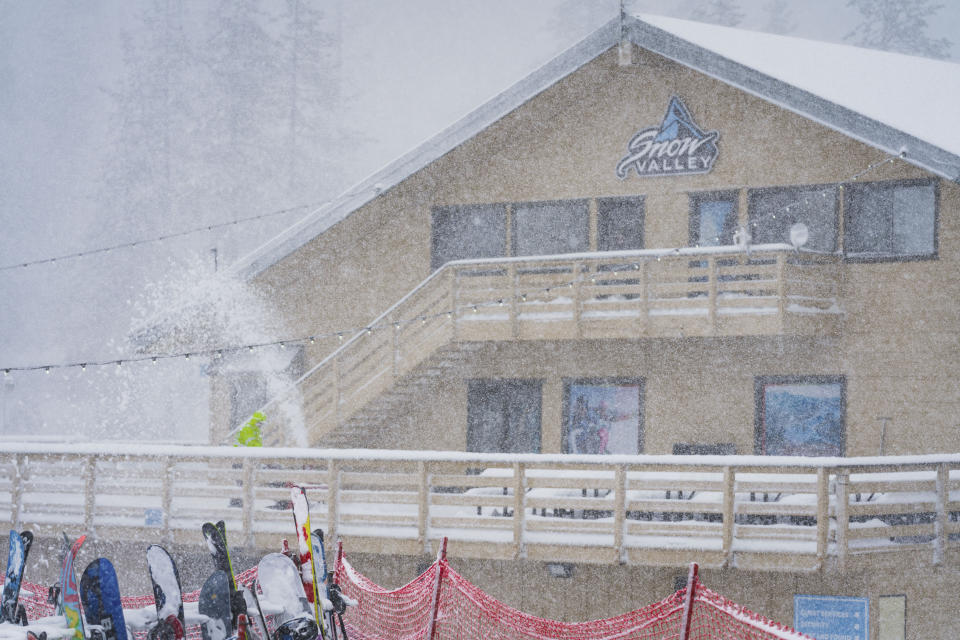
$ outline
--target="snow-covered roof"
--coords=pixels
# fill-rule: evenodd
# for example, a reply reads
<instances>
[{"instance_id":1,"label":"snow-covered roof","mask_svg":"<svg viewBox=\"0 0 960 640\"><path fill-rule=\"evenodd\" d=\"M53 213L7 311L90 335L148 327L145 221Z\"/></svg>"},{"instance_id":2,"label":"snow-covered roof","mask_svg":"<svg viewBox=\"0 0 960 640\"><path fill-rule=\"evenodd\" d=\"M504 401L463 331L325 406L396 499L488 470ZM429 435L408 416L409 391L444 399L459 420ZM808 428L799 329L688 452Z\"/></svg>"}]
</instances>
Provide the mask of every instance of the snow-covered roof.
<instances>
[{"instance_id":1,"label":"snow-covered roof","mask_svg":"<svg viewBox=\"0 0 960 640\"><path fill-rule=\"evenodd\" d=\"M622 36L633 44L673 60L887 152L941 176L960 183L960 109L960 65L930 59L644 14L626 17L622 26L616 17L578 43L424 143L379 170L238 261L231 268L244 279L254 277L322 233L374 198L477 134L519 106L617 44Z\"/></svg>"}]
</instances>

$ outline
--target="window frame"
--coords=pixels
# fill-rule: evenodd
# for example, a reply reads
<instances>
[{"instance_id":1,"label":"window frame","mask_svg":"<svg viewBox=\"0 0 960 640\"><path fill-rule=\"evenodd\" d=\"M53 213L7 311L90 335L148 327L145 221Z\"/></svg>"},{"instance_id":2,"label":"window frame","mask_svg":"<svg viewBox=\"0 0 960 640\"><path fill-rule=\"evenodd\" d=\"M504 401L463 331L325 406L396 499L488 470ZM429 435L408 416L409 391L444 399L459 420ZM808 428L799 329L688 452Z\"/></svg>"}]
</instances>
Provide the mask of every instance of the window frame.
<instances>
[{"instance_id":1,"label":"window frame","mask_svg":"<svg viewBox=\"0 0 960 640\"><path fill-rule=\"evenodd\" d=\"M700 216L699 206L703 203L709 201L729 201L733 203L733 213L734 223L731 232L731 245L733 234L740 225L740 193L738 189L728 190L694 191L688 193L688 246L693 247L700 246L699 238ZM715 246L726 246L719 244Z\"/></svg>"},{"instance_id":2,"label":"window frame","mask_svg":"<svg viewBox=\"0 0 960 640\"><path fill-rule=\"evenodd\" d=\"M765 410L764 386L770 384L795 385L809 384L813 385L840 384L841 422L840 457L846 456L847 434L847 388L845 375L815 375L762 375L754 377L754 413L755 417L754 440L754 455L772 455L764 452L766 436L764 418Z\"/></svg>"},{"instance_id":3,"label":"window frame","mask_svg":"<svg viewBox=\"0 0 960 640\"><path fill-rule=\"evenodd\" d=\"M561 438L561 451L565 454L569 454L571 450L569 436L570 407L569 409L571 386L576 385L591 385L595 386L614 385L636 385L638 389L637 454L643 454L645 444L645 410L646 382L644 377L592 377L570 378L562 377Z\"/></svg>"},{"instance_id":4,"label":"window frame","mask_svg":"<svg viewBox=\"0 0 960 640\"><path fill-rule=\"evenodd\" d=\"M596 205L596 249L598 252L609 251L619 251L624 250L628 251L645 249L646 243L646 199L645 195L626 195L622 196L603 196L594 198ZM615 203L618 202L636 203L639 207L640 233L640 246L627 249L607 249L603 247L604 229L602 222L602 210L604 203Z\"/></svg>"},{"instance_id":5,"label":"window frame","mask_svg":"<svg viewBox=\"0 0 960 640\"><path fill-rule=\"evenodd\" d=\"M557 199L526 201L515 201L510 203L510 220L507 233L510 256L533 257L548 255L562 255L570 253L590 252L590 226L591 208L590 203L593 198L569 198L567 199ZM517 248L518 208L525 207L535 208L541 206L569 204L583 205L585 212L585 245L582 250L557 253L520 253Z\"/></svg>"},{"instance_id":6,"label":"window frame","mask_svg":"<svg viewBox=\"0 0 960 640\"><path fill-rule=\"evenodd\" d=\"M819 191L829 189L833 190L833 248L829 250L819 249L812 250L829 253L835 253L839 251L841 244L841 228L840 224L841 216L840 206L842 186L836 183L816 183L809 184L773 185L746 189L747 211L747 224L753 237L753 243L762 244L755 236L753 222L751 215L754 194L762 195L771 192L783 192L792 190ZM789 236L779 241L784 244L790 244Z\"/></svg>"},{"instance_id":7,"label":"window frame","mask_svg":"<svg viewBox=\"0 0 960 640\"><path fill-rule=\"evenodd\" d=\"M472 413L481 407L472 407L470 400L474 383L489 385L496 383L529 383L536 386L539 391L539 404L537 408L536 431L536 450L523 453L541 453L543 449L543 396L544 378L481 377L478 378L470 378L466 380L466 395L467 401L465 443L464 451L475 451L471 448L471 427L474 422L471 418ZM500 393L504 393L502 386Z\"/></svg>"},{"instance_id":8,"label":"window frame","mask_svg":"<svg viewBox=\"0 0 960 640\"><path fill-rule=\"evenodd\" d=\"M844 262L859 263L908 262L935 260L939 259L940 196L940 180L936 178L916 178L858 182L842 184L843 218L843 247L842 251ZM855 191L871 187L875 185L884 185L884 188L923 186L932 185L934 194L933 213L933 226L932 251L928 254L912 254L881 256L852 256L847 253L847 233L851 227L852 209L851 202Z\"/></svg>"},{"instance_id":9,"label":"window frame","mask_svg":"<svg viewBox=\"0 0 960 640\"><path fill-rule=\"evenodd\" d=\"M484 256L472 258L455 258L466 260L504 257L508 255L507 250L510 245L510 238L509 217L507 211L508 207L507 203L496 202L490 203L476 203L441 205L432 205L430 212L430 260L431 272L439 269L451 259L441 263L437 263L437 246L438 242L437 227L437 217L451 210L467 210L472 207L497 209L497 216L502 217L503 231L503 242L499 254L492 256Z\"/></svg>"}]
</instances>

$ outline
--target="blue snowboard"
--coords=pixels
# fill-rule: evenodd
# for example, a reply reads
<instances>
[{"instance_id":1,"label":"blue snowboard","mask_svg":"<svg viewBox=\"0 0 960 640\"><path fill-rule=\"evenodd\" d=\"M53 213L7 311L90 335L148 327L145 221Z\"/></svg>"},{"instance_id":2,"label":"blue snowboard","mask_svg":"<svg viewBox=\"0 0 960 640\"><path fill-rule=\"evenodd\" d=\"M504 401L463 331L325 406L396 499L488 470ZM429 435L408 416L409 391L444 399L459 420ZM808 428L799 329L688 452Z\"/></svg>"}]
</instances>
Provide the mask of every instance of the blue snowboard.
<instances>
[{"instance_id":1,"label":"blue snowboard","mask_svg":"<svg viewBox=\"0 0 960 640\"><path fill-rule=\"evenodd\" d=\"M202 640L225 640L232 635L231 593L229 576L224 570L216 570L205 582L202 586L198 606L199 613L208 618L201 626Z\"/></svg>"},{"instance_id":2,"label":"blue snowboard","mask_svg":"<svg viewBox=\"0 0 960 640\"><path fill-rule=\"evenodd\" d=\"M11 529L9 539L9 552L6 572L0 605L0 622L4 621L23 625L27 624L25 609L22 606L18 607L18 598L27 556L33 540L32 532L26 531L19 533Z\"/></svg>"},{"instance_id":3,"label":"blue snowboard","mask_svg":"<svg viewBox=\"0 0 960 640\"><path fill-rule=\"evenodd\" d=\"M90 563L83 573L80 582L80 594L88 629L92 625L101 627L104 640L128 640L119 588L115 571L110 561L104 558L100 558ZM92 630L91 639L95 636L96 630Z\"/></svg>"}]
</instances>

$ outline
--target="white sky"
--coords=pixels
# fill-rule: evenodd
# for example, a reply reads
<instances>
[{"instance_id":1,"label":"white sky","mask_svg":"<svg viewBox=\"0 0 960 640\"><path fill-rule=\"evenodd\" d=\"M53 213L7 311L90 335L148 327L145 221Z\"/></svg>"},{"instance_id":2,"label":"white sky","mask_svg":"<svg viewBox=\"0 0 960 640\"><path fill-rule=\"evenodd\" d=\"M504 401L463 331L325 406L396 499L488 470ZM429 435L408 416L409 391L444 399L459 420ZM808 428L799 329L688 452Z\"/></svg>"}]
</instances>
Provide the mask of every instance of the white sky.
<instances>
[{"instance_id":1,"label":"white sky","mask_svg":"<svg viewBox=\"0 0 960 640\"><path fill-rule=\"evenodd\" d=\"M0 266L143 238L143 223L134 212L107 211L97 200L97 185L110 138L110 93L121 73L120 33L130 29L141 4L124 0L95 0L78 4L70 0L0 0L0 241ZM340 151L350 184L362 179L480 105L617 13L618 0L484 0L341 0L343 70L348 78L342 122L364 133L364 140ZM0 367L30 366L128 355L126 336L139 294L148 281L181 272L187 264L209 261L209 249L216 247L223 261L242 255L298 219L295 213L216 232L47 265L0 272ZM91 387L107 382L126 384L116 371L102 372L82 380L74 373L20 373L0 386L0 436L11 432L47 434L84 429L97 407L84 409ZM206 395L186 393L177 383L198 365L168 362L155 369L124 399L135 422L146 392L166 415L160 422L181 435L196 434L195 421L205 419ZM838 40L849 30L855 17L844 0L807 0L791 3L798 35ZM960 39L960 2L949 2L929 34ZM766 0L741 0L748 15L742 27L764 28ZM675 13L690 3L633 0L632 10ZM262 213L258 211L196 212L198 225ZM304 194L290 194L275 210L304 203ZM216 6L211 0L190 7Z\"/></svg>"}]
</instances>

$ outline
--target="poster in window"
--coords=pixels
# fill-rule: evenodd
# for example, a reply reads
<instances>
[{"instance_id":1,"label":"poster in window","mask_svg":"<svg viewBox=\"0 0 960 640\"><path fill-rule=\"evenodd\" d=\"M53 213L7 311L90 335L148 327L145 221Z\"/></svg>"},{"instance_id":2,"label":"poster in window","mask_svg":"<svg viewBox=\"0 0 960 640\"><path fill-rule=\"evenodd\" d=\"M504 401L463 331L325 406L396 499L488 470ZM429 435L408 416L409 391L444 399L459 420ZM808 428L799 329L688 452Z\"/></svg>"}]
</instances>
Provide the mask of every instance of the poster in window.
<instances>
[{"instance_id":1,"label":"poster in window","mask_svg":"<svg viewBox=\"0 0 960 640\"><path fill-rule=\"evenodd\" d=\"M784 383L766 382L761 385L762 398L760 422L761 453L768 455L809 456L844 456L844 409L843 386L841 382L812 383Z\"/></svg>"},{"instance_id":2,"label":"poster in window","mask_svg":"<svg viewBox=\"0 0 960 640\"><path fill-rule=\"evenodd\" d=\"M640 381L603 381L577 380L566 383L565 429L564 436L566 452L578 454L636 454L642 450L642 407L641 403L642 385Z\"/></svg>"}]
</instances>

